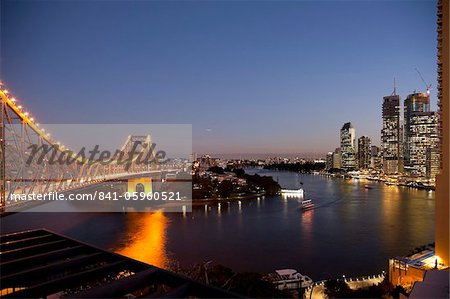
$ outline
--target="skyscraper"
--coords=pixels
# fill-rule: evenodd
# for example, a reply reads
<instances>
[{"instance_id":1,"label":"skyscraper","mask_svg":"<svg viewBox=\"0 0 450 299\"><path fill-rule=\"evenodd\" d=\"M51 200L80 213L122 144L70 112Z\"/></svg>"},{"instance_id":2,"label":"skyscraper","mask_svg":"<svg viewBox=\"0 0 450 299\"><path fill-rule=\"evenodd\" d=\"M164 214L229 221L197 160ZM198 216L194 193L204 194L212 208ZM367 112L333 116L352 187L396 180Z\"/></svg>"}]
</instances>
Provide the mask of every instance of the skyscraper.
<instances>
[{"instance_id":1,"label":"skyscraper","mask_svg":"<svg viewBox=\"0 0 450 299\"><path fill-rule=\"evenodd\" d=\"M340 148L336 148L334 152L333 153L333 168L340 169L342 167L341 162L341 153Z\"/></svg>"},{"instance_id":2,"label":"skyscraper","mask_svg":"<svg viewBox=\"0 0 450 299\"><path fill-rule=\"evenodd\" d=\"M411 120L414 113L421 112L430 112L430 96L426 93L414 93L409 95L404 102L404 157L405 171L409 173L410 172L411 162L410 156L411 150L410 146L411 130Z\"/></svg>"},{"instance_id":3,"label":"skyscraper","mask_svg":"<svg viewBox=\"0 0 450 299\"><path fill-rule=\"evenodd\" d=\"M404 158L405 170L408 174L416 177L433 178L438 171L439 155L438 118L437 113L430 111L430 97L428 93L412 93L404 100L404 136L405 140L404 153Z\"/></svg>"},{"instance_id":4,"label":"skyscraper","mask_svg":"<svg viewBox=\"0 0 450 299\"><path fill-rule=\"evenodd\" d=\"M333 169L333 152L328 152L326 156L326 165L325 167L327 171L331 169L332 167Z\"/></svg>"},{"instance_id":5,"label":"skyscraper","mask_svg":"<svg viewBox=\"0 0 450 299\"><path fill-rule=\"evenodd\" d=\"M358 139L358 155L357 153L358 159L358 165L360 170L363 169L367 169L370 167L371 163L371 140L368 136L363 136Z\"/></svg>"},{"instance_id":6,"label":"skyscraper","mask_svg":"<svg viewBox=\"0 0 450 299\"><path fill-rule=\"evenodd\" d=\"M407 167L408 165L408 173L413 176L419 177L434 178L439 169L439 163L438 150L439 146L438 129L438 122L437 113L428 111L429 112L412 112L410 118L407 138L408 156Z\"/></svg>"},{"instance_id":7,"label":"skyscraper","mask_svg":"<svg viewBox=\"0 0 450 299\"><path fill-rule=\"evenodd\" d=\"M383 125L381 132L382 163L384 173L389 174L394 174L402 171L402 158L401 149L402 139L400 117L400 96L396 94L395 87L392 95L383 97L382 113Z\"/></svg>"},{"instance_id":8,"label":"skyscraper","mask_svg":"<svg viewBox=\"0 0 450 299\"><path fill-rule=\"evenodd\" d=\"M356 135L355 129L352 124L349 122L344 124L340 131L341 155L341 164L343 169L347 171L355 170L357 165L356 162L356 139L355 135Z\"/></svg>"}]
</instances>

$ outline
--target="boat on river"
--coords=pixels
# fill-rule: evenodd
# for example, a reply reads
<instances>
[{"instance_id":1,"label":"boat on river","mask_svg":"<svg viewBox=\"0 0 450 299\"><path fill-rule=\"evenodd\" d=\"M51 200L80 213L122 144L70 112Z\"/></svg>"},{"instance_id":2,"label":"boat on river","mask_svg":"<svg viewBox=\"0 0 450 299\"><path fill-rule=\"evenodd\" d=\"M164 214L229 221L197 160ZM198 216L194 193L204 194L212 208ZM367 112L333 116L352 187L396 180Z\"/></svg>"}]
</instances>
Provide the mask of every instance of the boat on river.
<instances>
[{"instance_id":1,"label":"boat on river","mask_svg":"<svg viewBox=\"0 0 450 299\"><path fill-rule=\"evenodd\" d=\"M304 193L304 190L301 188L297 189L281 189L281 194L283 195L295 197L303 197Z\"/></svg>"},{"instance_id":2,"label":"boat on river","mask_svg":"<svg viewBox=\"0 0 450 299\"><path fill-rule=\"evenodd\" d=\"M302 211L306 211L309 210L314 209L315 206L311 199L306 199L301 201L301 207Z\"/></svg>"}]
</instances>

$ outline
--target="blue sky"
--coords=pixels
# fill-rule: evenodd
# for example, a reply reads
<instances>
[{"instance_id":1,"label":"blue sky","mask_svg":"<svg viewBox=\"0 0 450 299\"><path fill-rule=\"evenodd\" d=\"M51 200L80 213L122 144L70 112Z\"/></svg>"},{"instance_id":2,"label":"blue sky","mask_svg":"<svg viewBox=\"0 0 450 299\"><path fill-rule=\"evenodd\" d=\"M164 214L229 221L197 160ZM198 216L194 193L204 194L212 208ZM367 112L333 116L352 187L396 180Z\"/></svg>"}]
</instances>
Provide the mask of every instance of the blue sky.
<instances>
[{"instance_id":1,"label":"blue sky","mask_svg":"<svg viewBox=\"0 0 450 299\"><path fill-rule=\"evenodd\" d=\"M119 1L45 1L1 0L1 79L40 123L159 123L193 124L193 151L217 153L285 153L326 152L338 146L339 130L343 123L350 121L356 126L357 136L369 135L378 146L380 139L382 97L392 92L394 75L397 80L397 91L403 98L414 90L425 90L424 85L414 69L419 68L424 78L436 88L436 1ZM436 92L432 90L432 107L436 108Z\"/></svg>"}]
</instances>

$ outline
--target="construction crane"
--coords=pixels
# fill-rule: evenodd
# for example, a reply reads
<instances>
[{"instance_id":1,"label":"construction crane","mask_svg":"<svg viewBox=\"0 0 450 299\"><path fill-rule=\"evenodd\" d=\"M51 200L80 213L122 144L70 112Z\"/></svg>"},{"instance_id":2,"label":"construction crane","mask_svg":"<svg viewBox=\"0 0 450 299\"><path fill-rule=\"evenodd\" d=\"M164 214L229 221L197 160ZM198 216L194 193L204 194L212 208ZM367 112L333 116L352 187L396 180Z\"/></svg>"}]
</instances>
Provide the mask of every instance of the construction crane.
<instances>
[{"instance_id":1,"label":"construction crane","mask_svg":"<svg viewBox=\"0 0 450 299\"><path fill-rule=\"evenodd\" d=\"M426 88L426 92L429 96L431 89L431 84L427 84L419 70L416 67L415 69L416 71L419 75L423 83L425 84Z\"/></svg>"}]
</instances>

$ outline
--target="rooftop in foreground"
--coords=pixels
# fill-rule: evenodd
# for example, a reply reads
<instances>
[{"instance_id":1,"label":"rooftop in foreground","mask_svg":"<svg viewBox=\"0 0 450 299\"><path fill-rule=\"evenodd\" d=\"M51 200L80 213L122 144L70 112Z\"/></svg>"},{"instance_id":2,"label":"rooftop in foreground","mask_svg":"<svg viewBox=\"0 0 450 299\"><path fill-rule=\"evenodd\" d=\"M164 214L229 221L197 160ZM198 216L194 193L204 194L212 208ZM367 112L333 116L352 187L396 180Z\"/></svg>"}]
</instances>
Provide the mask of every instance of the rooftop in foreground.
<instances>
[{"instance_id":1,"label":"rooftop in foreground","mask_svg":"<svg viewBox=\"0 0 450 299\"><path fill-rule=\"evenodd\" d=\"M449 294L449 273L447 268L447 271L429 270L425 273L423 282L416 282L413 287L409 298L413 299L416 298L448 298Z\"/></svg>"},{"instance_id":2,"label":"rooftop in foreground","mask_svg":"<svg viewBox=\"0 0 450 299\"><path fill-rule=\"evenodd\" d=\"M434 249L426 249L424 250L406 257L398 257L394 259L397 260L409 266L414 266L421 269L428 270L434 269L443 270L448 268L441 263L440 257L436 256Z\"/></svg>"},{"instance_id":3,"label":"rooftop in foreground","mask_svg":"<svg viewBox=\"0 0 450 299\"><path fill-rule=\"evenodd\" d=\"M217 297L221 298L238 297L237 295L218 288L200 283L183 276L98 248L44 229L40 229L0 235L1 297L10 298L30 298L45 297L58 298L62 297L85 298L115 298L119 297L146 298L150 297L167 298L194 297Z\"/></svg>"}]
</instances>

